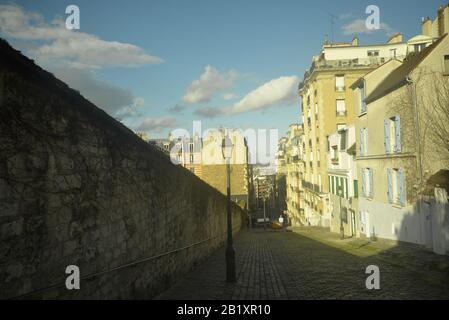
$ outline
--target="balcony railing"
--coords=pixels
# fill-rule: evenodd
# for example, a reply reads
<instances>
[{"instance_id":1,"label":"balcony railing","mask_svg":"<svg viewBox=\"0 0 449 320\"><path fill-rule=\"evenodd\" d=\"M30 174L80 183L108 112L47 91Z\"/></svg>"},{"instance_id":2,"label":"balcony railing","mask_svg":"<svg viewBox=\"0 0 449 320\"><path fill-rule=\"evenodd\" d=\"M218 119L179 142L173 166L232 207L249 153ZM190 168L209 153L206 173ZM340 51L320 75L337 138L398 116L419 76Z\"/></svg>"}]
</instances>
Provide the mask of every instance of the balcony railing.
<instances>
[{"instance_id":1,"label":"balcony railing","mask_svg":"<svg viewBox=\"0 0 449 320\"><path fill-rule=\"evenodd\" d=\"M302 186L305 188L318 193L321 193L321 187L318 185L313 184L304 180L302 182Z\"/></svg>"}]
</instances>

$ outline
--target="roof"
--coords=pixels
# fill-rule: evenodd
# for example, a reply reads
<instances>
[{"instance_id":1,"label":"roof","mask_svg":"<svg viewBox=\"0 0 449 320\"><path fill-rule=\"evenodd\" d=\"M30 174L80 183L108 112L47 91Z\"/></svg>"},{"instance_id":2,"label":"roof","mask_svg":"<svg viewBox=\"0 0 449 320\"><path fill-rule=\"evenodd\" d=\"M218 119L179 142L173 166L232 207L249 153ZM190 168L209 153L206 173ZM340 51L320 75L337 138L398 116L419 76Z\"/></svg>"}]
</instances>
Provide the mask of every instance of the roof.
<instances>
[{"instance_id":1,"label":"roof","mask_svg":"<svg viewBox=\"0 0 449 320\"><path fill-rule=\"evenodd\" d=\"M396 61L401 63L403 62L396 58L391 58L379 66L375 69L372 70L367 73L362 77L355 81L350 87L352 89L354 89L361 85L362 82L366 77L374 72L375 72L386 65L392 62L392 61Z\"/></svg>"},{"instance_id":2,"label":"roof","mask_svg":"<svg viewBox=\"0 0 449 320\"><path fill-rule=\"evenodd\" d=\"M422 35L417 35L411 38L408 42L409 44L422 42L425 41L431 41L433 38L429 36L424 35L420 34Z\"/></svg>"},{"instance_id":3,"label":"roof","mask_svg":"<svg viewBox=\"0 0 449 320\"><path fill-rule=\"evenodd\" d=\"M413 55L409 55L402 65L401 65L390 73L373 91L366 99L366 103L370 103L380 98L405 84L406 84L406 79L410 74L446 37L447 35L446 33L445 35L419 53Z\"/></svg>"}]
</instances>

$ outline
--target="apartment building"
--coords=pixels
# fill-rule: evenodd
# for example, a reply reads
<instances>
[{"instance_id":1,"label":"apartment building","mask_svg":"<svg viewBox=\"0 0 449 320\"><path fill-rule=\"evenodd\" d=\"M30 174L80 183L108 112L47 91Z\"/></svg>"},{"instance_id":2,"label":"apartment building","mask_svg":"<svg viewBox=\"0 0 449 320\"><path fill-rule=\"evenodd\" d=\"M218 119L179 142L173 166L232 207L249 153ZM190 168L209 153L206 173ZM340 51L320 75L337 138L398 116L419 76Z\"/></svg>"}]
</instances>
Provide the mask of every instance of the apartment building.
<instances>
[{"instance_id":1,"label":"apartment building","mask_svg":"<svg viewBox=\"0 0 449 320\"><path fill-rule=\"evenodd\" d=\"M431 185L431 181L442 172L446 172L449 167L447 154L448 148L432 138L438 133L432 123L439 119L435 106L443 99L448 102L449 89L445 94L441 88L449 88L447 75L449 74L449 37L445 35L432 44L419 51L411 54L403 61L391 60L352 84L357 115L355 123L357 144L357 173L359 184L359 220L362 233L369 237L378 237L426 245L441 253L449 252L449 231L444 222L447 218L447 192L443 205L435 205L435 198L423 196L432 188L431 197L437 184ZM445 120L448 114L440 114Z\"/></svg>"},{"instance_id":2,"label":"apartment building","mask_svg":"<svg viewBox=\"0 0 449 320\"><path fill-rule=\"evenodd\" d=\"M331 216L330 228L331 232L340 233L344 237L354 237L359 236L357 213L358 211L358 182L356 162L356 131L353 123L346 128L331 134L328 139L327 159L328 167L329 199L329 208Z\"/></svg>"},{"instance_id":3,"label":"apartment building","mask_svg":"<svg viewBox=\"0 0 449 320\"><path fill-rule=\"evenodd\" d=\"M285 152L286 182L286 207L287 213L292 225L297 226L304 225L306 221L300 195L302 191L302 173L304 170L304 164L301 157L302 153L302 146L303 132L302 125L296 124L291 124L288 131L284 148Z\"/></svg>"},{"instance_id":4,"label":"apartment building","mask_svg":"<svg viewBox=\"0 0 449 320\"><path fill-rule=\"evenodd\" d=\"M281 212L287 211L287 176L286 178L287 173L287 169L286 162L287 162L286 149L287 137L283 137L279 139L278 146L278 151L276 155L276 181L277 189L276 198L277 206Z\"/></svg>"},{"instance_id":5,"label":"apartment building","mask_svg":"<svg viewBox=\"0 0 449 320\"><path fill-rule=\"evenodd\" d=\"M201 160L200 164L201 168L201 179L217 189L224 194L226 194L226 167L222 152L222 147L223 132L229 136L232 141L234 147L232 157L230 161L231 167L231 199L245 207L250 200L250 178L249 158L247 141L240 130L236 129L222 129L220 130L211 130L203 137L202 141Z\"/></svg>"},{"instance_id":6,"label":"apartment building","mask_svg":"<svg viewBox=\"0 0 449 320\"><path fill-rule=\"evenodd\" d=\"M403 59L407 53L408 45L403 40L401 34L394 34L386 44L361 46L356 38L350 43L329 44L325 42L319 56L315 56L311 66L304 76L304 80L299 86L299 95L301 99L304 138L302 149L304 153L303 158L305 165L302 173L302 185L303 191L300 202L305 202L303 207L307 225L329 226L331 217L329 209L329 192L327 146L329 135L336 131L342 130L355 121L356 113L354 107L353 95L350 86L361 77L391 59Z\"/></svg>"}]
</instances>

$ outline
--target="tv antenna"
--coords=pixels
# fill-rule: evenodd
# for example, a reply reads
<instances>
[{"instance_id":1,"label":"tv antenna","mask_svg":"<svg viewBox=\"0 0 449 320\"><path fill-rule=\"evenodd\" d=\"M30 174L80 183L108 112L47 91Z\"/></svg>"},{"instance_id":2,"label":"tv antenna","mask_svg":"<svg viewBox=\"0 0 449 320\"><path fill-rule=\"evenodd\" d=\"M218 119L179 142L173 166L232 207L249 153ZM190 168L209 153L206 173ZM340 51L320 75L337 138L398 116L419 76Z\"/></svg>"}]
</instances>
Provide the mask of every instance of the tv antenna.
<instances>
[{"instance_id":1,"label":"tv antenna","mask_svg":"<svg viewBox=\"0 0 449 320\"><path fill-rule=\"evenodd\" d=\"M333 14L329 12L326 13L328 14L330 18L331 30L331 44L335 43L334 42L334 32L335 20L336 20L339 18Z\"/></svg>"}]
</instances>

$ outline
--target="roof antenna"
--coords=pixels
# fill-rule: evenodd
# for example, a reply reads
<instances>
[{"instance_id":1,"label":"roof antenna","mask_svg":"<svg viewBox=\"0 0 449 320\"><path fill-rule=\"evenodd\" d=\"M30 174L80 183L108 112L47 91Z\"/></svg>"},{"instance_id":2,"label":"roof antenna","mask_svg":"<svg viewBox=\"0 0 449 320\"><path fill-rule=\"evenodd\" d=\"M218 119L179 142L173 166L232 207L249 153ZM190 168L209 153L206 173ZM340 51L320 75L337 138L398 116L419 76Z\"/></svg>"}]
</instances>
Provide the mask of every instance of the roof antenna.
<instances>
[{"instance_id":1,"label":"roof antenna","mask_svg":"<svg viewBox=\"0 0 449 320\"><path fill-rule=\"evenodd\" d=\"M339 18L333 14L329 12L326 13L328 14L330 18L331 28L331 44L334 44L334 32L335 20Z\"/></svg>"}]
</instances>

